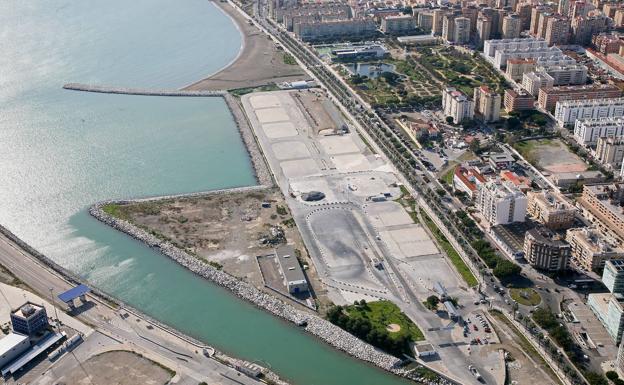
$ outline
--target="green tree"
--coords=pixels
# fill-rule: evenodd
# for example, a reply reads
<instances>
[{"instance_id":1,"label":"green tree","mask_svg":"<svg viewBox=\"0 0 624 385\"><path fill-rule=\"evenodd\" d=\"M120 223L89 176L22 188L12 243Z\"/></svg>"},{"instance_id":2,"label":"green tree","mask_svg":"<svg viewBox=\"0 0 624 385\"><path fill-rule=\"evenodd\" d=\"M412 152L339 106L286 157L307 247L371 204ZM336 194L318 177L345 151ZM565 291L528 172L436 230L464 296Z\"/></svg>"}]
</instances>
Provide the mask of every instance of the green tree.
<instances>
[{"instance_id":1,"label":"green tree","mask_svg":"<svg viewBox=\"0 0 624 385\"><path fill-rule=\"evenodd\" d=\"M445 119L446 123L449 124L453 124L454 119L452 118L454 117L448 116Z\"/></svg>"},{"instance_id":2,"label":"green tree","mask_svg":"<svg viewBox=\"0 0 624 385\"><path fill-rule=\"evenodd\" d=\"M493 273L496 277L502 280L505 280L517 275L521 272L521 268L516 264L510 261L506 260L501 260L496 263L496 267L494 268Z\"/></svg>"},{"instance_id":3,"label":"green tree","mask_svg":"<svg viewBox=\"0 0 624 385\"><path fill-rule=\"evenodd\" d=\"M480 139L474 138L470 143L469 147L472 152L478 153L479 152L481 148L481 144L479 140Z\"/></svg>"},{"instance_id":4,"label":"green tree","mask_svg":"<svg viewBox=\"0 0 624 385\"><path fill-rule=\"evenodd\" d=\"M433 310L437 307L440 301L438 297L434 295L428 296L425 302L425 305L428 309Z\"/></svg>"}]
</instances>

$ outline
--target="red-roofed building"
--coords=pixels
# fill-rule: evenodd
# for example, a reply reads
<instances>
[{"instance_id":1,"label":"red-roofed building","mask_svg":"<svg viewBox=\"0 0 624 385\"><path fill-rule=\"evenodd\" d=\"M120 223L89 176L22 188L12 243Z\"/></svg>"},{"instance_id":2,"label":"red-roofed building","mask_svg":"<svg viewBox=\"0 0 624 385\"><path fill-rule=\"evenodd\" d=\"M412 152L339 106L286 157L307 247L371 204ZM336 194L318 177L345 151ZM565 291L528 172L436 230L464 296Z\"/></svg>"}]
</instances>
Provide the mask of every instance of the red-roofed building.
<instances>
[{"instance_id":1,"label":"red-roofed building","mask_svg":"<svg viewBox=\"0 0 624 385\"><path fill-rule=\"evenodd\" d=\"M460 165L456 167L454 171L453 182L453 186L454 190L464 191L469 196L473 198L478 186L485 183L487 181L483 175L479 173L478 169L471 167L464 167Z\"/></svg>"},{"instance_id":2,"label":"red-roofed building","mask_svg":"<svg viewBox=\"0 0 624 385\"><path fill-rule=\"evenodd\" d=\"M530 185L531 183L530 179L526 177L522 177L511 171L507 170L500 171L500 176L502 180L510 182L512 184L524 193L525 193L531 189Z\"/></svg>"}]
</instances>

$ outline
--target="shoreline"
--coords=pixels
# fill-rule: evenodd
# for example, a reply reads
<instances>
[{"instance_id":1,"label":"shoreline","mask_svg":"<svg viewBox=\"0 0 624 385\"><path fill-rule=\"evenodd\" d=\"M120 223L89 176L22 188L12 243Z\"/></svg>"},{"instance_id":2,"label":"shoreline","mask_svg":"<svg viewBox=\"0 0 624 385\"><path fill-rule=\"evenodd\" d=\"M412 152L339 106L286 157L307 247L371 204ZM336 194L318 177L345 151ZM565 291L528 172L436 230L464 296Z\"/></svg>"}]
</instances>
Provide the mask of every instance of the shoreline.
<instances>
[{"instance_id":1,"label":"shoreline","mask_svg":"<svg viewBox=\"0 0 624 385\"><path fill-rule=\"evenodd\" d=\"M97 203L89 208L90 215L101 222L129 236L164 255L188 270L212 283L224 288L237 297L274 316L298 326L306 332L334 348L354 358L377 367L389 373L423 384L453 384L442 377L432 381L401 368L403 361L376 348L317 315L300 310L276 297L260 290L253 286L190 255L183 250L151 234L127 221L113 217L105 212L102 207L107 204L127 204L136 200L125 200L121 201L108 201ZM216 194L228 193L233 190L214 190ZM252 188L260 186L249 186Z\"/></svg>"},{"instance_id":2,"label":"shoreline","mask_svg":"<svg viewBox=\"0 0 624 385\"><path fill-rule=\"evenodd\" d=\"M210 3L223 14L230 19L237 30L241 38L241 43L237 54L234 59L229 62L214 72L206 76L199 80L186 85L179 88L181 90L185 90L203 81L208 80L213 77L226 70L235 64L242 56L248 44L246 35L242 29L240 23L228 12L223 7L219 6L218 1L211 0Z\"/></svg>"}]
</instances>

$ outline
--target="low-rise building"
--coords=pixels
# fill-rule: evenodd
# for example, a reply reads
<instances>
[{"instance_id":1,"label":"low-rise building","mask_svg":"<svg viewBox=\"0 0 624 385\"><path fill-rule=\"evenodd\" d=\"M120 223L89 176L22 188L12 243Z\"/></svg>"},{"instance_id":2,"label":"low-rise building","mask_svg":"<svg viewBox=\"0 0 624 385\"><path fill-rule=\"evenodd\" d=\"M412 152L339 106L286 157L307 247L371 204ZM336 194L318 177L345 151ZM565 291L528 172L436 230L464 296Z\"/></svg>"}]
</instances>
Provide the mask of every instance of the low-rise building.
<instances>
[{"instance_id":1,"label":"low-rise building","mask_svg":"<svg viewBox=\"0 0 624 385\"><path fill-rule=\"evenodd\" d=\"M572 186L578 186L586 184L602 183L605 179L605 175L598 170L587 170L582 172L562 172L554 173L549 177L555 185L559 188L563 189L568 188Z\"/></svg>"},{"instance_id":2,"label":"low-rise building","mask_svg":"<svg viewBox=\"0 0 624 385\"><path fill-rule=\"evenodd\" d=\"M474 115L474 105L472 101L468 99L466 95L452 87L447 87L442 93L442 104L445 116L453 118L453 123L457 124L461 123L465 119L472 119Z\"/></svg>"},{"instance_id":3,"label":"low-rise building","mask_svg":"<svg viewBox=\"0 0 624 385\"><path fill-rule=\"evenodd\" d=\"M347 38L374 36L377 32L377 27L374 21L370 18L353 18L355 19L331 20L317 21L317 20L301 22L294 25L293 29L296 36L303 41L320 41L333 40Z\"/></svg>"},{"instance_id":4,"label":"low-rise building","mask_svg":"<svg viewBox=\"0 0 624 385\"><path fill-rule=\"evenodd\" d=\"M18 308L11 311L10 317L13 330L18 333L30 336L34 335L45 329L49 326L48 319L45 307L29 302L27 302Z\"/></svg>"},{"instance_id":5,"label":"low-rise building","mask_svg":"<svg viewBox=\"0 0 624 385\"><path fill-rule=\"evenodd\" d=\"M297 294L307 292L309 287L302 269L298 261L293 248L287 245L279 247L275 251L275 255L283 275L284 283L290 294Z\"/></svg>"},{"instance_id":6,"label":"low-rise building","mask_svg":"<svg viewBox=\"0 0 624 385\"><path fill-rule=\"evenodd\" d=\"M490 181L478 186L476 198L476 206L486 220L493 226L498 225L525 221L527 202L526 196L519 190L509 183L497 181Z\"/></svg>"},{"instance_id":7,"label":"low-rise building","mask_svg":"<svg viewBox=\"0 0 624 385\"><path fill-rule=\"evenodd\" d=\"M541 72L545 72L553 78L553 86L568 85L581 85L587 83L588 68L581 64L555 64L553 65L545 65L536 67L536 71Z\"/></svg>"},{"instance_id":8,"label":"low-rise building","mask_svg":"<svg viewBox=\"0 0 624 385\"><path fill-rule=\"evenodd\" d=\"M488 161L490 165L493 169L508 169L515 161L512 155L508 153L491 153L488 157Z\"/></svg>"},{"instance_id":9,"label":"low-rise building","mask_svg":"<svg viewBox=\"0 0 624 385\"><path fill-rule=\"evenodd\" d=\"M558 197L555 193L545 190L540 191L531 191L527 193L528 204L527 209L527 214L550 229L556 230L567 229L573 225L576 213L576 209L562 197Z\"/></svg>"},{"instance_id":10,"label":"low-rise building","mask_svg":"<svg viewBox=\"0 0 624 385\"><path fill-rule=\"evenodd\" d=\"M614 238L619 242L624 242L624 214L623 210L624 202L624 185L618 184L602 184L598 185L585 185L582 196L577 200L585 217L598 228L598 230Z\"/></svg>"},{"instance_id":11,"label":"low-rise building","mask_svg":"<svg viewBox=\"0 0 624 385\"><path fill-rule=\"evenodd\" d=\"M405 34L411 32L415 30L417 26L417 19L410 15L401 15L399 16L389 16L382 19L380 28L383 33L391 35L396 35Z\"/></svg>"},{"instance_id":12,"label":"low-rise building","mask_svg":"<svg viewBox=\"0 0 624 385\"><path fill-rule=\"evenodd\" d=\"M453 178L453 188L458 191L462 191L466 193L470 198L474 198L477 191L479 185L486 183L487 180L485 178L476 168L470 166L466 167L460 165L455 168Z\"/></svg>"},{"instance_id":13,"label":"low-rise building","mask_svg":"<svg viewBox=\"0 0 624 385\"><path fill-rule=\"evenodd\" d=\"M586 103L577 103L582 106L578 108L566 108L564 107L570 105L566 101L560 117L556 114L556 119L562 126L566 126L571 122L575 122L573 138L580 144L584 146L592 146L597 144L599 138L614 138L619 139L624 137L624 118L621 117L624 111L624 104L608 105L601 103L597 104L599 108L604 108L605 112L600 114L600 117L590 118L585 117L591 113L595 116L598 108L585 108L581 107Z\"/></svg>"},{"instance_id":14,"label":"low-rise building","mask_svg":"<svg viewBox=\"0 0 624 385\"><path fill-rule=\"evenodd\" d=\"M530 72L524 74L522 78L522 86L529 94L534 95L538 95L541 88L548 87L552 87L554 84L554 80L552 76L545 72Z\"/></svg>"},{"instance_id":15,"label":"low-rise building","mask_svg":"<svg viewBox=\"0 0 624 385\"><path fill-rule=\"evenodd\" d=\"M523 79L523 75L530 72L535 71L536 61L537 60L530 58L526 59L511 59L507 61L506 72L507 76L514 81L519 81Z\"/></svg>"},{"instance_id":16,"label":"low-rise building","mask_svg":"<svg viewBox=\"0 0 624 385\"><path fill-rule=\"evenodd\" d=\"M506 89L504 95L504 104L506 112L529 110L534 109L535 99L533 96L523 90Z\"/></svg>"},{"instance_id":17,"label":"low-rise building","mask_svg":"<svg viewBox=\"0 0 624 385\"><path fill-rule=\"evenodd\" d=\"M594 228L589 228L573 228L566 231L566 241L570 244L572 261L579 267L587 271L594 271L604 268L606 261L613 259L620 259L624 258L624 249L620 248L615 241L606 237Z\"/></svg>"},{"instance_id":18,"label":"low-rise building","mask_svg":"<svg viewBox=\"0 0 624 385\"><path fill-rule=\"evenodd\" d=\"M370 44L368 45L356 45L345 48L338 48L331 51L333 61L343 62L347 62L367 60L378 60L388 56L388 50L383 45L377 44Z\"/></svg>"},{"instance_id":19,"label":"low-rise building","mask_svg":"<svg viewBox=\"0 0 624 385\"><path fill-rule=\"evenodd\" d=\"M535 228L526 232L523 247L525 258L531 266L539 270L552 271L564 271L569 268L570 254L571 250L570 245L562 240L560 236L545 228Z\"/></svg>"},{"instance_id":20,"label":"low-rise building","mask_svg":"<svg viewBox=\"0 0 624 385\"><path fill-rule=\"evenodd\" d=\"M618 98L622 96L622 90L614 85L589 85L585 86L558 86L539 89L538 103L541 108L548 111L554 111L556 106L557 102L569 100L582 100L601 99Z\"/></svg>"},{"instance_id":21,"label":"low-rise building","mask_svg":"<svg viewBox=\"0 0 624 385\"><path fill-rule=\"evenodd\" d=\"M0 339L0 368L4 367L11 362L24 353L30 346L30 341L28 336L20 334L14 333L10 333Z\"/></svg>"}]
</instances>

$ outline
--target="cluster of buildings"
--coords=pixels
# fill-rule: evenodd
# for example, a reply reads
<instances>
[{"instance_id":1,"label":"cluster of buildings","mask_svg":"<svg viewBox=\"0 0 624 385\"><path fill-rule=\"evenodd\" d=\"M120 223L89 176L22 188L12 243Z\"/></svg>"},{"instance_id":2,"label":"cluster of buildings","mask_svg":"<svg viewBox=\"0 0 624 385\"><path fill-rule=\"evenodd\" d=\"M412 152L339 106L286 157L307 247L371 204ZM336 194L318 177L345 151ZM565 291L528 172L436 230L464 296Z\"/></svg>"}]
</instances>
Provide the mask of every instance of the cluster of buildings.
<instances>
[{"instance_id":1,"label":"cluster of buildings","mask_svg":"<svg viewBox=\"0 0 624 385\"><path fill-rule=\"evenodd\" d=\"M445 88L442 93L442 106L445 116L451 117L454 124L459 124L466 119L472 119L476 117L484 122L494 122L500 120L501 99L501 95L491 89L487 86L483 85L474 89L473 100L460 91L452 87Z\"/></svg>"},{"instance_id":2,"label":"cluster of buildings","mask_svg":"<svg viewBox=\"0 0 624 385\"><path fill-rule=\"evenodd\" d=\"M604 267L606 261L624 258L624 184L605 184L585 185L582 194L574 204L557 192L533 189L529 178L518 175L514 170L514 157L507 153L488 154L487 160L473 161L457 166L453 173L453 190L464 192L472 201L478 218L496 239L500 233L507 233L509 227L519 227L516 231L518 238L516 250L510 246L507 250L517 258L523 258L536 269L552 272L563 272L574 267L588 272L599 271ZM498 239L502 243L507 243L505 239Z\"/></svg>"}]
</instances>

